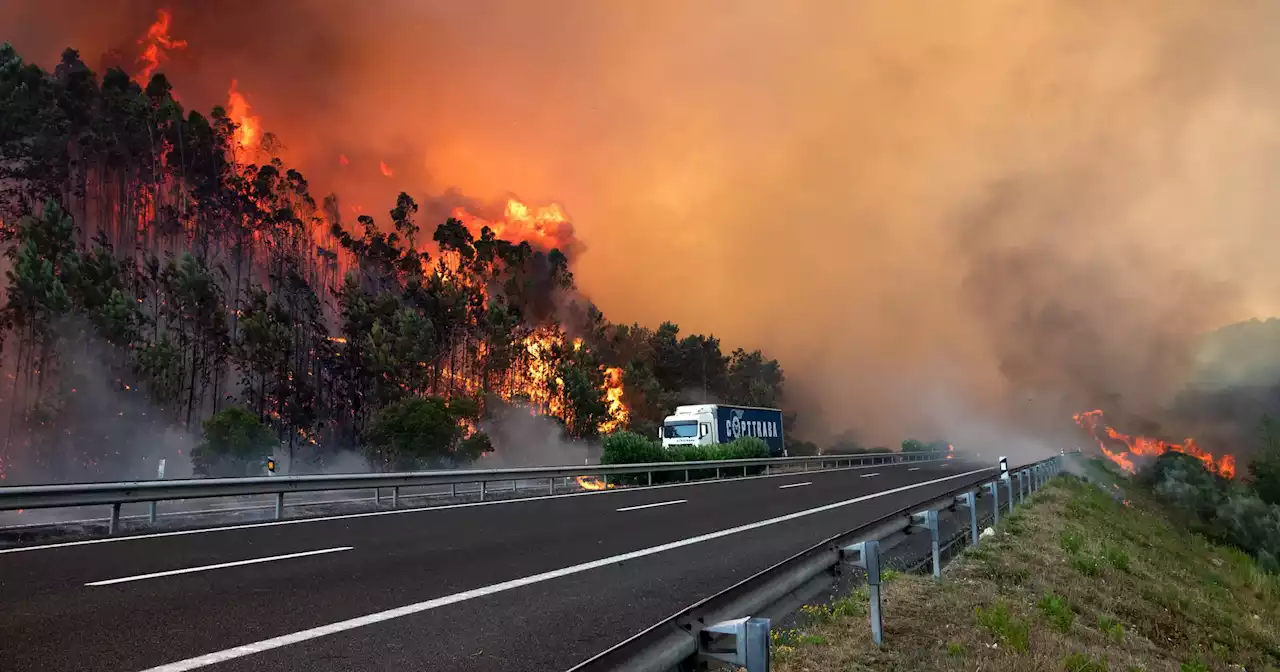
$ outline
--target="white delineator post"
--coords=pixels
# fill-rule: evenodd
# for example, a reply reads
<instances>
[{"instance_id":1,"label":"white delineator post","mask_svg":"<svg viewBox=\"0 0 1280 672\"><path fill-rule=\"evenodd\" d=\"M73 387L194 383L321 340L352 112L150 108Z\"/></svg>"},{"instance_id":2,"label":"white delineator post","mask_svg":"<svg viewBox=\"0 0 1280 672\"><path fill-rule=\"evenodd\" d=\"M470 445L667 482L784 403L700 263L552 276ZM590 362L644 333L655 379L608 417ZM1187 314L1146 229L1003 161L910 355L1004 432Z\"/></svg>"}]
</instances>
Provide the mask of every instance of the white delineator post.
<instances>
[{"instance_id":1,"label":"white delineator post","mask_svg":"<svg viewBox=\"0 0 1280 672\"><path fill-rule=\"evenodd\" d=\"M1000 472L999 479L1006 484L1010 511L1012 514L1013 508L1013 500L1012 481L1008 469L1008 458L1002 455L999 459L999 466Z\"/></svg>"}]
</instances>

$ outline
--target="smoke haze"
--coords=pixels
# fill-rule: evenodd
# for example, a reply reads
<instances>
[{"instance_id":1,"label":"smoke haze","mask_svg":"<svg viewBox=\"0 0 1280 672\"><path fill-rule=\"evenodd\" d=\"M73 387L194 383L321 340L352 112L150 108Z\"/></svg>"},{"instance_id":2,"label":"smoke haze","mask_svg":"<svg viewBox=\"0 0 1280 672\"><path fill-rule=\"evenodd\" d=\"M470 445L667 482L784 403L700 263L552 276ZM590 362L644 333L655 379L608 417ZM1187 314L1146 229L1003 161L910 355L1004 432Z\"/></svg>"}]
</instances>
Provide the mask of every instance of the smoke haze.
<instances>
[{"instance_id":1,"label":"smoke haze","mask_svg":"<svg viewBox=\"0 0 1280 672\"><path fill-rule=\"evenodd\" d=\"M416 0L224 2L173 1L172 35L191 45L161 65L189 107L223 105L231 78L320 193L332 189L367 212L385 213L401 189L418 196L457 191L484 201L511 191L526 199L565 203L588 250L574 261L579 285L614 322L675 320L686 331L713 333L731 347L761 347L786 367L791 403L817 435L853 428L877 445L912 435L988 441L994 427L1015 427L1030 437L1070 428L1069 413L1090 404L1119 403L1137 413L1160 407L1186 381L1199 334L1234 320L1274 313L1280 274L1269 255L1280 233L1269 220L1280 194L1269 187L1278 156L1279 5L1263 2L1046 0L951 3L892 0L652 0L634 3ZM112 48L128 55L160 5L152 1L6 0L0 8L0 30L23 54L50 68L62 47L76 46L91 65Z\"/></svg>"}]
</instances>

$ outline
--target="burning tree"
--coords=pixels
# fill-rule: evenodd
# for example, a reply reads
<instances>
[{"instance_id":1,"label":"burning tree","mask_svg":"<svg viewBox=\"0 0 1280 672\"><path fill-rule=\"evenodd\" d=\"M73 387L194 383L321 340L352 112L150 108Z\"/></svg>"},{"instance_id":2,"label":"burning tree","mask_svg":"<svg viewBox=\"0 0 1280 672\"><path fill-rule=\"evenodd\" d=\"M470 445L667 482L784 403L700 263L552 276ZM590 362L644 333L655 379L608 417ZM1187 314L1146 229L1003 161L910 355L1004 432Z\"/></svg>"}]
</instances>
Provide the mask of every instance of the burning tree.
<instances>
[{"instance_id":1,"label":"burning tree","mask_svg":"<svg viewBox=\"0 0 1280 672\"><path fill-rule=\"evenodd\" d=\"M648 433L676 403L711 396L764 405L777 404L784 380L778 362L740 350L724 357L715 337L685 336L671 323L656 329L611 324L576 291L568 257L556 244L572 229L562 207L507 199L503 208L481 215L460 206L426 235L415 199L403 192L383 223L365 214L348 223L335 195L316 201L304 176L272 155L272 140L233 81L227 106L206 114L184 110L160 68L165 50L186 46L168 35L172 17L164 12L145 38L136 73L111 68L100 79L69 49L51 74L23 61L9 45L0 46L0 224L11 265L1 324L7 379L0 394L9 405L0 472L16 458L66 476L112 461L141 428L194 428L228 406L243 406L303 463L367 442L379 414L418 399L449 409L474 407L475 412L450 416L460 432L452 451L499 405L521 404L558 420L572 438L586 439L632 425ZM458 461L488 443L479 436L449 458Z\"/></svg>"}]
</instances>

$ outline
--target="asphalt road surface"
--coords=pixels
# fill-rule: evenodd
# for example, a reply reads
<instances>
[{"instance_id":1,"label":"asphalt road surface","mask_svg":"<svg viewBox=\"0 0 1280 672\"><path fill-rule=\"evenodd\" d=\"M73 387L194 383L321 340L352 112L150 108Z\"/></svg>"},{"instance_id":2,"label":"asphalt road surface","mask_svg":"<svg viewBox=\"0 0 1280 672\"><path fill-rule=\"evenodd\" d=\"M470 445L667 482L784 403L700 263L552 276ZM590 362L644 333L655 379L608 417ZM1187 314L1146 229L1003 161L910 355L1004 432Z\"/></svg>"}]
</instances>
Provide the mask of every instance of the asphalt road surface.
<instances>
[{"instance_id":1,"label":"asphalt road surface","mask_svg":"<svg viewBox=\"0 0 1280 672\"><path fill-rule=\"evenodd\" d=\"M386 511L0 549L0 668L7 672L176 672L180 670L300 672L363 670L565 670L682 609L824 539L990 475L994 471L950 462L889 465L429 508Z\"/></svg>"}]
</instances>

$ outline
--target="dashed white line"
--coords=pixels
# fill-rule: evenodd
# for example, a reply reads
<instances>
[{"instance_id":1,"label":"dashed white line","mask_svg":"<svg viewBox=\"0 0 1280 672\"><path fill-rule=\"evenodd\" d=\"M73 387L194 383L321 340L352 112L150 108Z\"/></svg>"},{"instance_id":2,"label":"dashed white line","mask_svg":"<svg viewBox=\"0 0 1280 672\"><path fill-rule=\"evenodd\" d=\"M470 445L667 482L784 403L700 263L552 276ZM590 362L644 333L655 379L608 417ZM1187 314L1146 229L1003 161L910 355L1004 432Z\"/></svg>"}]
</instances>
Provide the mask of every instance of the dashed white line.
<instances>
[{"instance_id":1,"label":"dashed white line","mask_svg":"<svg viewBox=\"0 0 1280 672\"><path fill-rule=\"evenodd\" d=\"M782 485L779 486L779 489L785 489L798 487L811 485L813 482L800 482L798 483L794 483Z\"/></svg>"},{"instance_id":2,"label":"dashed white line","mask_svg":"<svg viewBox=\"0 0 1280 672\"><path fill-rule=\"evenodd\" d=\"M689 500L681 499L679 500L674 500L620 508L616 509L617 512L622 512L673 505L685 503Z\"/></svg>"},{"instance_id":3,"label":"dashed white line","mask_svg":"<svg viewBox=\"0 0 1280 672\"><path fill-rule=\"evenodd\" d=\"M917 471L921 469L921 467L913 467L908 469L909 472L913 471Z\"/></svg>"},{"instance_id":4,"label":"dashed white line","mask_svg":"<svg viewBox=\"0 0 1280 672\"><path fill-rule=\"evenodd\" d=\"M873 473L860 475L861 478L867 478L877 476L879 475L879 472L878 472Z\"/></svg>"},{"instance_id":5,"label":"dashed white line","mask_svg":"<svg viewBox=\"0 0 1280 672\"><path fill-rule=\"evenodd\" d=\"M918 488L990 471L992 469L981 469L891 489L743 525L584 563L486 586L304 630L150 668L143 672L185 672L294 644L427 611L465 601L632 560L777 524Z\"/></svg>"},{"instance_id":6,"label":"dashed white line","mask_svg":"<svg viewBox=\"0 0 1280 672\"><path fill-rule=\"evenodd\" d=\"M86 583L85 586L103 586L136 581L199 572L231 567L257 564L281 560L347 551L354 547L346 546L273 556L180 569L118 578Z\"/></svg>"}]
</instances>

